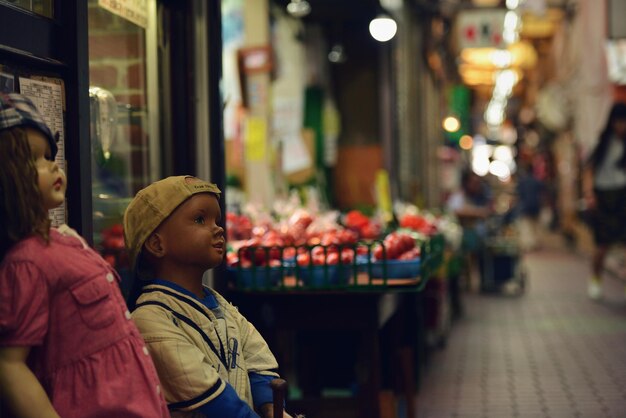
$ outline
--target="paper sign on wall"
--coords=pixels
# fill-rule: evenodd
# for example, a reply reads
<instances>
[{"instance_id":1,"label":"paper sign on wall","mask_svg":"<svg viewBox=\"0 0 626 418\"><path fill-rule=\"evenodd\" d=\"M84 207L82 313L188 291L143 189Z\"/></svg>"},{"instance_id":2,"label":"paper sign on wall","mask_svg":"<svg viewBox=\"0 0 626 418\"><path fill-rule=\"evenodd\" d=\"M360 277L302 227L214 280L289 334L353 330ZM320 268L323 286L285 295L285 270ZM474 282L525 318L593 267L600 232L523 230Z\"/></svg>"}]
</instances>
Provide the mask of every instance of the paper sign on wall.
<instances>
[{"instance_id":1,"label":"paper sign on wall","mask_svg":"<svg viewBox=\"0 0 626 418\"><path fill-rule=\"evenodd\" d=\"M245 137L245 156L248 161L262 161L266 158L267 126L265 119L258 117L251 117L246 120Z\"/></svg>"},{"instance_id":2,"label":"paper sign on wall","mask_svg":"<svg viewBox=\"0 0 626 418\"><path fill-rule=\"evenodd\" d=\"M282 166L284 174L289 174L312 167L312 159L309 151L301 136L299 134L292 137L285 138L283 141L283 149Z\"/></svg>"},{"instance_id":3,"label":"paper sign on wall","mask_svg":"<svg viewBox=\"0 0 626 418\"><path fill-rule=\"evenodd\" d=\"M60 168L67 172L65 165L64 138L63 111L64 91L61 83L49 82L19 77L20 93L31 99L42 115L46 123L54 134L58 132L59 136L57 141L58 151L56 157L56 161ZM50 216L53 226L58 226L66 223L66 208L65 201L62 205L54 209L50 210Z\"/></svg>"},{"instance_id":4,"label":"paper sign on wall","mask_svg":"<svg viewBox=\"0 0 626 418\"><path fill-rule=\"evenodd\" d=\"M148 9L147 0L98 0L98 5L114 14L119 16L145 29L148 25Z\"/></svg>"},{"instance_id":5,"label":"paper sign on wall","mask_svg":"<svg viewBox=\"0 0 626 418\"><path fill-rule=\"evenodd\" d=\"M303 101L302 97L278 97L274 96L272 106L272 134L275 140L284 140L287 138L300 135L302 127L303 113Z\"/></svg>"}]
</instances>

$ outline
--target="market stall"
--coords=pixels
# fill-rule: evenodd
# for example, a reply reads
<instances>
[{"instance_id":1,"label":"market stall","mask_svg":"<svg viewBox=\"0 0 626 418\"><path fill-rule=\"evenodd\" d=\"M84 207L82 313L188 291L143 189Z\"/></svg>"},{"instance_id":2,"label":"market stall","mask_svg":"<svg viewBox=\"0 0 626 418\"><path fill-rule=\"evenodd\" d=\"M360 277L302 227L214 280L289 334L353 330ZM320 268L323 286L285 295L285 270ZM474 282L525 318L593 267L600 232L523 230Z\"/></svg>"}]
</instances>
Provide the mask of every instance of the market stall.
<instances>
[{"instance_id":1,"label":"market stall","mask_svg":"<svg viewBox=\"0 0 626 418\"><path fill-rule=\"evenodd\" d=\"M227 258L231 298L255 324L272 348L290 385L290 409L310 415L374 417L399 404L414 405L411 399L419 383L425 356L428 317L424 295L430 279L441 268L445 243L443 235L429 222L428 234L421 234L410 228L383 228L381 224L355 211L343 215L333 212L313 214L299 207L290 214L272 219L257 213L255 222L245 215L228 214L230 244Z\"/></svg>"}]
</instances>

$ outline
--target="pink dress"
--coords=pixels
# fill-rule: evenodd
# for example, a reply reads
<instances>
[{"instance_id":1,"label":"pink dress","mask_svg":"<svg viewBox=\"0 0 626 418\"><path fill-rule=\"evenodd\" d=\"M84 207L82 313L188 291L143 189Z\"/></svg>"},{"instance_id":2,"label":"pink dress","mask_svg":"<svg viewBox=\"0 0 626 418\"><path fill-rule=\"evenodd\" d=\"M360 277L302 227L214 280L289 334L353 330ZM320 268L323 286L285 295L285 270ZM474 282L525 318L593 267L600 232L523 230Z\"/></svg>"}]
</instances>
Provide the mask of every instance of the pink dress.
<instances>
[{"instance_id":1,"label":"pink dress","mask_svg":"<svg viewBox=\"0 0 626 418\"><path fill-rule=\"evenodd\" d=\"M119 418L144 417L148 418L169 417L154 366L140 334L133 322L119 289L119 276L93 249L84 247L79 238L63 235L52 228L49 246L39 237L30 237L15 245L0 263L0 346L32 346L28 363L46 391L56 411L64 418L114 417Z\"/></svg>"}]
</instances>

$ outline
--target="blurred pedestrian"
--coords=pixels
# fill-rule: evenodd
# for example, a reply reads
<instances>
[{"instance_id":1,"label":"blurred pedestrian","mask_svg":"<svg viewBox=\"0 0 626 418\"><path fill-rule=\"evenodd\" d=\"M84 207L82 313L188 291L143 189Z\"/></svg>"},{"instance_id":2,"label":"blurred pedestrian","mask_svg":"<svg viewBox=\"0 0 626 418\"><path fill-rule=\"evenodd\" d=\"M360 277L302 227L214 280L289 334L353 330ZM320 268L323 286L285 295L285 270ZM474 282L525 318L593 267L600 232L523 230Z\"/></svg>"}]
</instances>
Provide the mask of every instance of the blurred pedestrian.
<instances>
[{"instance_id":1,"label":"blurred pedestrian","mask_svg":"<svg viewBox=\"0 0 626 418\"><path fill-rule=\"evenodd\" d=\"M461 181L461 188L450 195L446 205L448 210L456 215L464 229L463 245L468 251L476 250L487 233L485 221L488 216L492 214L492 195L490 187L480 176L469 170L462 172Z\"/></svg>"},{"instance_id":2,"label":"blurred pedestrian","mask_svg":"<svg viewBox=\"0 0 626 418\"><path fill-rule=\"evenodd\" d=\"M463 229L462 241L460 251L467 264L467 285L471 286L475 270L482 276L482 259L481 255L487 234L487 219L493 212L492 194L489 185L480 177L472 171L468 170L462 173L460 189L452 193L448 199L446 205L448 211L456 215Z\"/></svg>"},{"instance_id":3,"label":"blurred pedestrian","mask_svg":"<svg viewBox=\"0 0 626 418\"><path fill-rule=\"evenodd\" d=\"M516 188L517 201L515 209L515 214L517 218L517 227L519 235L520 246L522 250L533 250L537 248L538 244L538 220L542 207L544 199L544 186L542 182L533 175L531 163L524 163L520 165L518 172Z\"/></svg>"},{"instance_id":4,"label":"blurred pedestrian","mask_svg":"<svg viewBox=\"0 0 626 418\"><path fill-rule=\"evenodd\" d=\"M626 136L626 103L615 103L611 109L607 123L599 138L598 142L589 159L584 173L583 192L587 206L591 211L592 226L595 242L595 249L592 262L592 275L588 284L588 293L590 298L597 299L602 298L601 274L606 255L611 245L622 243L626 243L626 152L625 148Z\"/></svg>"}]
</instances>

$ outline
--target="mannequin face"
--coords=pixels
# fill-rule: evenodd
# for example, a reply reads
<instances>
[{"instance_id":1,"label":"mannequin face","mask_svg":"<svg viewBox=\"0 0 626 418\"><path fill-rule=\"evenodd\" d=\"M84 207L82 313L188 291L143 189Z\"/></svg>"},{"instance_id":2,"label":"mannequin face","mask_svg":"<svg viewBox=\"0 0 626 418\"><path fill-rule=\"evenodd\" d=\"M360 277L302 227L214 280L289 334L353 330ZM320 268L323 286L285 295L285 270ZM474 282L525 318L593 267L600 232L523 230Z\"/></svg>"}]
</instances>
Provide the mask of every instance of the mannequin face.
<instances>
[{"instance_id":1,"label":"mannequin face","mask_svg":"<svg viewBox=\"0 0 626 418\"><path fill-rule=\"evenodd\" d=\"M35 129L28 128L26 131L28 141L33 159L37 170L38 178L38 186L43 199L45 209L48 210L55 208L62 204L64 200L67 184L65 173L59 167L56 162L52 161L50 146L43 133Z\"/></svg>"},{"instance_id":2,"label":"mannequin face","mask_svg":"<svg viewBox=\"0 0 626 418\"><path fill-rule=\"evenodd\" d=\"M209 193L198 193L187 200L176 209L157 230L161 238L163 247L165 251L164 255L170 262L190 266L194 266L204 270L215 267L221 263L226 249L223 228L217 224L221 217L221 212L216 195Z\"/></svg>"}]
</instances>

